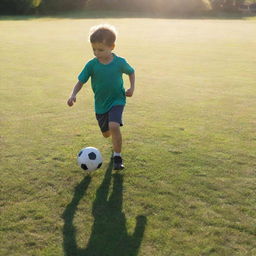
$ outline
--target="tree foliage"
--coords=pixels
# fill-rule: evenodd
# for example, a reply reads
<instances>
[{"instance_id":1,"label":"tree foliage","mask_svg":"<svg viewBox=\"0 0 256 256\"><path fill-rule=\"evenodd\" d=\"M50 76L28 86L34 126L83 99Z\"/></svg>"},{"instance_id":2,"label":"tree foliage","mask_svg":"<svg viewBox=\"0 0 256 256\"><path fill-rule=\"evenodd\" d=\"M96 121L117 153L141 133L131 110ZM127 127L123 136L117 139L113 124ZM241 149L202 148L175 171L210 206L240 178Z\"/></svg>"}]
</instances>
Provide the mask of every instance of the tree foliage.
<instances>
[{"instance_id":1,"label":"tree foliage","mask_svg":"<svg viewBox=\"0 0 256 256\"><path fill-rule=\"evenodd\" d=\"M41 0L38 4L38 2L34 0L0 0L0 13L11 14L25 14L30 13L33 9L39 5L40 5Z\"/></svg>"},{"instance_id":2,"label":"tree foliage","mask_svg":"<svg viewBox=\"0 0 256 256\"><path fill-rule=\"evenodd\" d=\"M163 13L161 14L170 13L183 13L196 12L204 10L209 8L209 0L88 0L87 5L89 7L98 9L102 8L107 9L115 9L128 10L144 12Z\"/></svg>"},{"instance_id":3,"label":"tree foliage","mask_svg":"<svg viewBox=\"0 0 256 256\"><path fill-rule=\"evenodd\" d=\"M211 4L213 10L218 10L229 11L233 11L237 10L238 7L246 1L244 0L210 0Z\"/></svg>"},{"instance_id":4,"label":"tree foliage","mask_svg":"<svg viewBox=\"0 0 256 256\"><path fill-rule=\"evenodd\" d=\"M246 2L255 0L0 0L0 14L29 14L37 12L43 14L58 12L69 11L83 8L103 10L109 9L114 10L129 10L143 12L148 12L160 14L190 14L202 12L202 11L211 9L216 10L232 11L237 10L238 6Z\"/></svg>"},{"instance_id":5,"label":"tree foliage","mask_svg":"<svg viewBox=\"0 0 256 256\"><path fill-rule=\"evenodd\" d=\"M86 0L42 0L42 2L40 6L38 8L39 12L42 13L57 12L70 11L78 9L85 6Z\"/></svg>"},{"instance_id":6,"label":"tree foliage","mask_svg":"<svg viewBox=\"0 0 256 256\"><path fill-rule=\"evenodd\" d=\"M78 9L79 9L85 5L86 1L87 0L0 0L0 14L30 14L35 12L40 13L49 13L67 11Z\"/></svg>"}]
</instances>

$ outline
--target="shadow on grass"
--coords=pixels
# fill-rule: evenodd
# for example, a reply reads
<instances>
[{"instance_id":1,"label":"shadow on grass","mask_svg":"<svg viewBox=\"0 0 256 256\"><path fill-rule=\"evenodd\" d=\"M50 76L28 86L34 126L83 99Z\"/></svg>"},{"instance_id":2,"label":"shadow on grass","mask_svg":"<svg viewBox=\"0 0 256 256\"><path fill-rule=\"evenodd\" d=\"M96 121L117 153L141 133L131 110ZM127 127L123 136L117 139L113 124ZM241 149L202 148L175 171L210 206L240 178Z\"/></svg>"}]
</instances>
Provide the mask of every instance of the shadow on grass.
<instances>
[{"instance_id":1,"label":"shadow on grass","mask_svg":"<svg viewBox=\"0 0 256 256\"><path fill-rule=\"evenodd\" d=\"M94 217L94 222L88 243L85 249L82 248L78 248L76 240L76 230L73 222L78 205L85 194L91 181L91 177L87 176L76 186L74 195L72 200L66 208L63 214L64 223L63 232L63 244L65 256L137 256L144 233L147 221L145 216L137 216L136 221L136 226L133 234L129 236L126 226L126 219L124 213L122 212L123 194L123 173L116 173L112 175L112 160L107 169L103 180L97 191L95 200L93 203L92 213ZM113 179L113 188L110 195L109 194L112 177Z\"/></svg>"},{"instance_id":2,"label":"shadow on grass","mask_svg":"<svg viewBox=\"0 0 256 256\"><path fill-rule=\"evenodd\" d=\"M167 15L156 13L137 12L131 11L105 10L107 11L97 10L84 10L80 11L65 12L57 14L39 15L4 15L0 16L0 20L12 20L12 21L40 19L42 18L59 19L100 19L111 18L115 19L130 18L140 18L161 19L201 19L232 20L246 19L252 17L256 17L256 14L233 13L217 12L208 11L197 14L171 14Z\"/></svg>"}]
</instances>

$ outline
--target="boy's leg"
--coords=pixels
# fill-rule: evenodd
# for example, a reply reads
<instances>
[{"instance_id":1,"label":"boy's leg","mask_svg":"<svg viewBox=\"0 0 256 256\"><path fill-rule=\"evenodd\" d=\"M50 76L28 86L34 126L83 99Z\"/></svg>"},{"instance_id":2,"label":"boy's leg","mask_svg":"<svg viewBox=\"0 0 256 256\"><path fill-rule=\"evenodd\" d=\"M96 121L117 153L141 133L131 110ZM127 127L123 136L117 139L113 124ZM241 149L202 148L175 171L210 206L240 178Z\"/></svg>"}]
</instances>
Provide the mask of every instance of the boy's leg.
<instances>
[{"instance_id":1,"label":"boy's leg","mask_svg":"<svg viewBox=\"0 0 256 256\"><path fill-rule=\"evenodd\" d=\"M122 142L122 138L120 128L120 123L113 122L109 122L110 134L111 132L113 146L114 154L113 158L114 162L114 170L120 170L124 169L123 161L121 156Z\"/></svg>"},{"instance_id":2,"label":"boy's leg","mask_svg":"<svg viewBox=\"0 0 256 256\"><path fill-rule=\"evenodd\" d=\"M110 131L109 130L105 132L102 132L102 135L106 138L110 137L111 135Z\"/></svg>"},{"instance_id":3,"label":"boy's leg","mask_svg":"<svg viewBox=\"0 0 256 256\"><path fill-rule=\"evenodd\" d=\"M113 156L114 162L114 169L117 170L122 170L124 167L121 155L122 145L122 137L120 129L120 126L122 126L122 115L124 107L125 106L117 105L112 108L109 113L109 121L108 126L109 124L109 130L112 137L112 141L114 153L114 158Z\"/></svg>"},{"instance_id":4,"label":"boy's leg","mask_svg":"<svg viewBox=\"0 0 256 256\"><path fill-rule=\"evenodd\" d=\"M124 107L125 106L119 105L115 106L113 106L110 111L104 114L96 114L96 117L102 133L105 138L112 136L112 141L114 153L114 169L119 170L123 169L124 167L120 153L121 153L122 145L122 138L120 128L123 124L122 123L122 114Z\"/></svg>"},{"instance_id":5,"label":"boy's leg","mask_svg":"<svg viewBox=\"0 0 256 256\"><path fill-rule=\"evenodd\" d=\"M112 135L112 139L113 147L114 152L119 153L121 153L122 145L122 137L120 129L120 124L115 122L109 122L109 124L110 134Z\"/></svg>"}]
</instances>

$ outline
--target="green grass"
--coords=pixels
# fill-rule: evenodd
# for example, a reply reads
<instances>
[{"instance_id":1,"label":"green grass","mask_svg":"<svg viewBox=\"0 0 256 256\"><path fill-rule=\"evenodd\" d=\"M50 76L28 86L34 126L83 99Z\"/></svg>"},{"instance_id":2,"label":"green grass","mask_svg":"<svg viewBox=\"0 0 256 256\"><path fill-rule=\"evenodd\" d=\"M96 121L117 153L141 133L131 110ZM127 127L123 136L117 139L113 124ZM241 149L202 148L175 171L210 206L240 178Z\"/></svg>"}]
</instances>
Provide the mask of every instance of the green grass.
<instances>
[{"instance_id":1,"label":"green grass","mask_svg":"<svg viewBox=\"0 0 256 256\"><path fill-rule=\"evenodd\" d=\"M30 256L150 256L214 256L256 256L256 207L255 186L256 180L255 113L256 77L255 66L256 20L183 20L139 18L79 19L59 17L22 20L0 20L0 38L1 58L0 67L1 91L0 114L1 126L1 148L0 255ZM134 97L128 100L124 116L125 125L122 129L124 143L123 152L126 168L125 172L111 173L111 142L102 137L97 126L93 111L93 96L89 85L81 91L74 107L66 107L66 101L84 63L93 56L87 40L87 32L91 26L102 22L114 24L120 30L115 53L125 57L136 69L136 91ZM100 170L88 176L76 164L76 154L84 146L95 146L103 153L104 163Z\"/></svg>"}]
</instances>

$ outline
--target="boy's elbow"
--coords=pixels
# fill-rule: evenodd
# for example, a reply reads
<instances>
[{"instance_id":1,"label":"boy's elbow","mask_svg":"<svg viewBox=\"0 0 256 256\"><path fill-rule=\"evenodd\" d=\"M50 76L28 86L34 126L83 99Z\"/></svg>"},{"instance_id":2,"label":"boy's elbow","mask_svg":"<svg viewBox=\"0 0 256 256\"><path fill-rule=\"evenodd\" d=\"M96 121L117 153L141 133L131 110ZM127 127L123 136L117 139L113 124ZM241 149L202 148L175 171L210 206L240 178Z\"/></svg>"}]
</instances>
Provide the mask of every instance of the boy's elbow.
<instances>
[{"instance_id":1,"label":"boy's elbow","mask_svg":"<svg viewBox=\"0 0 256 256\"><path fill-rule=\"evenodd\" d=\"M79 85L83 86L85 83L79 80L78 83Z\"/></svg>"}]
</instances>

